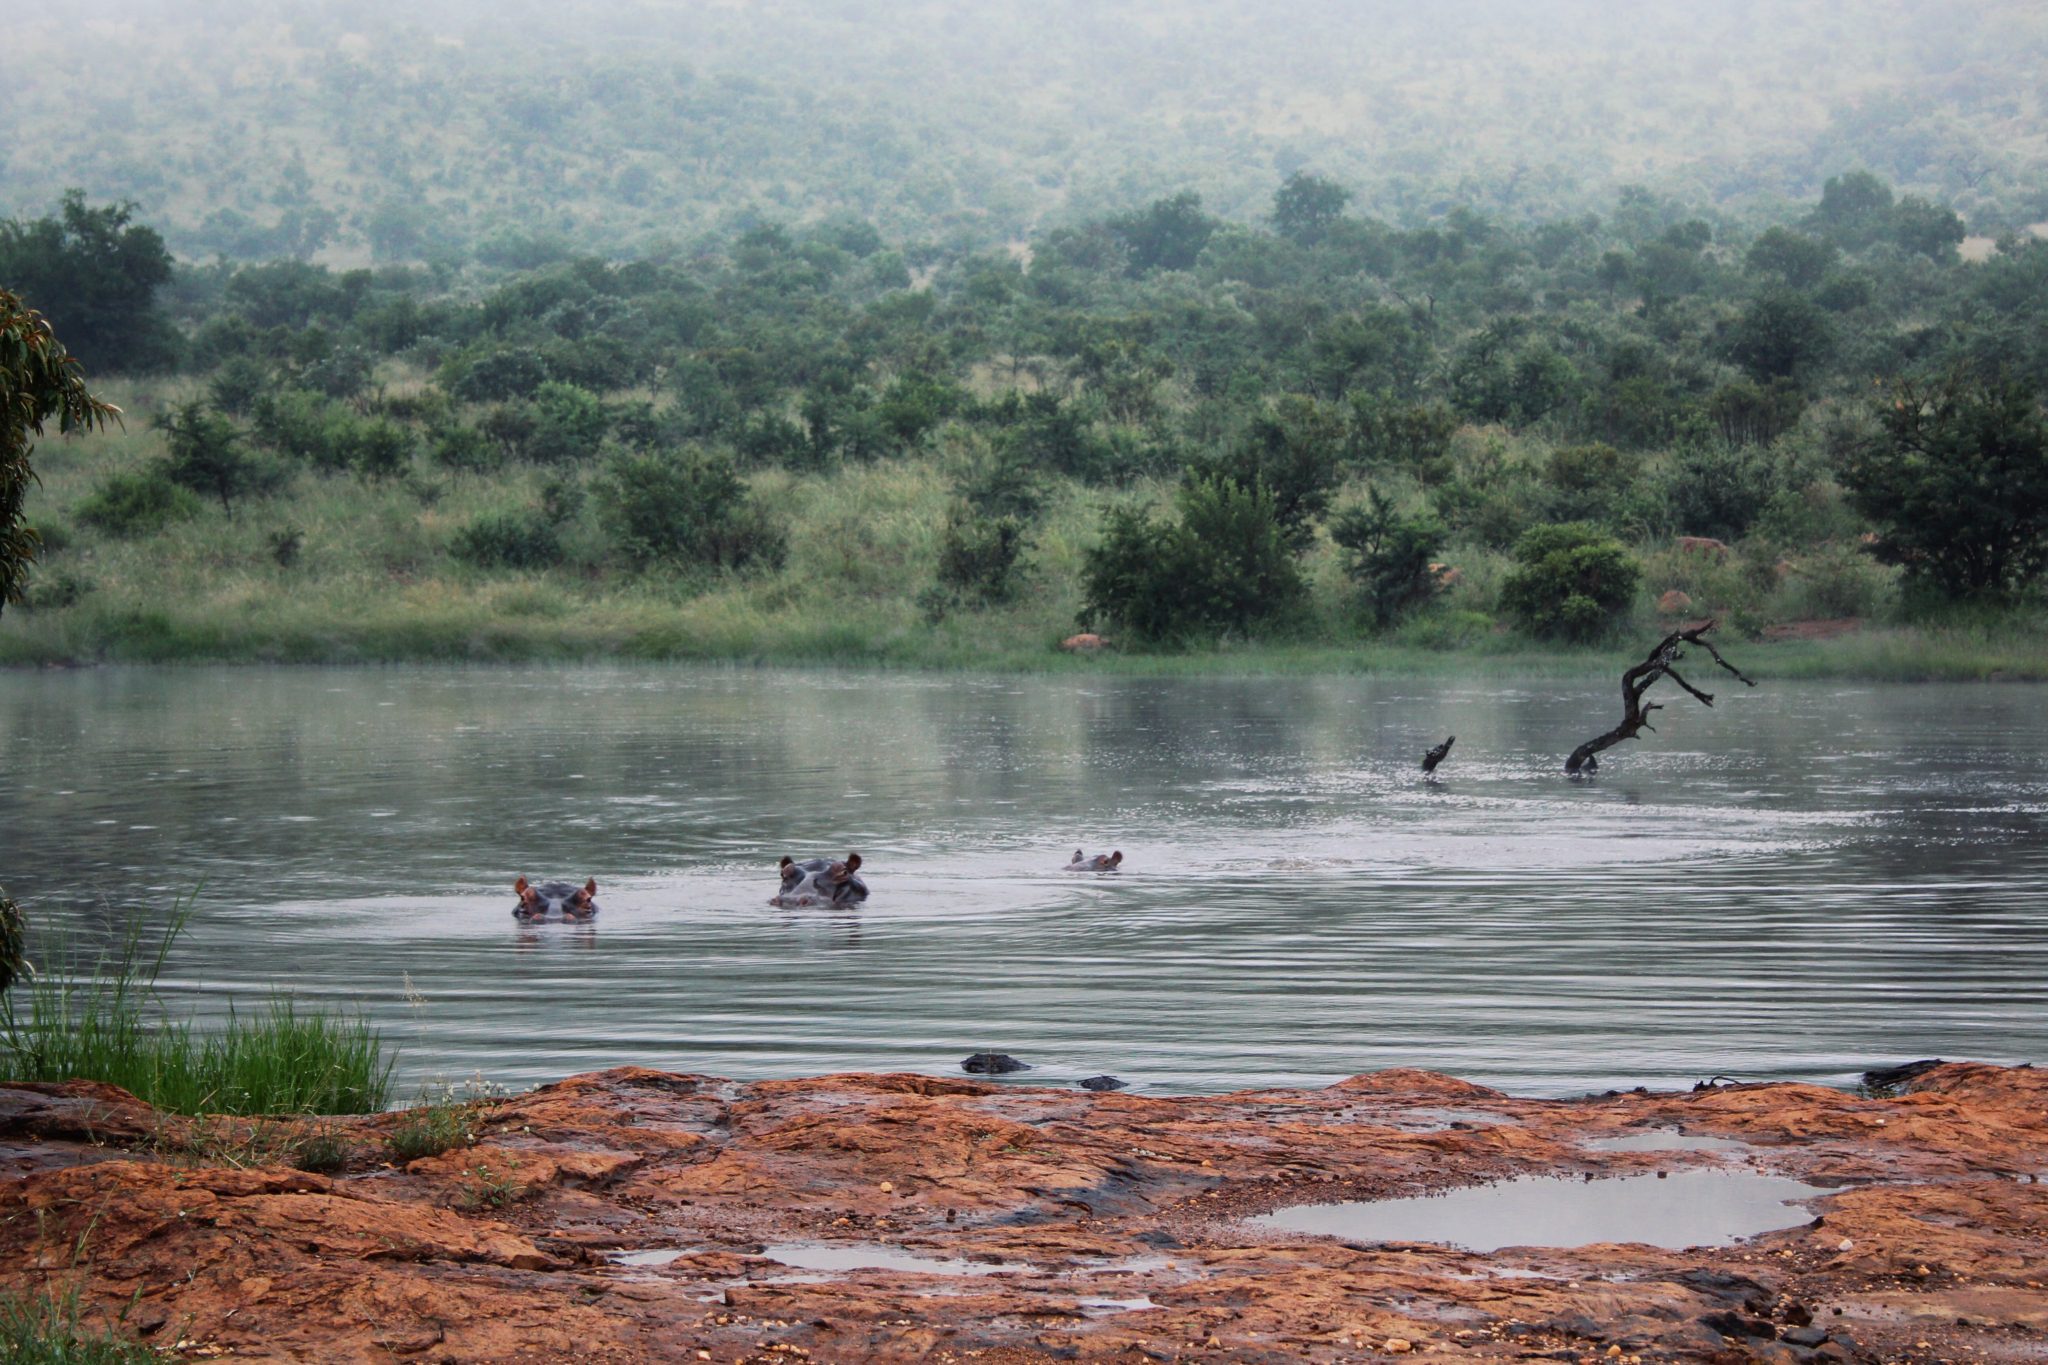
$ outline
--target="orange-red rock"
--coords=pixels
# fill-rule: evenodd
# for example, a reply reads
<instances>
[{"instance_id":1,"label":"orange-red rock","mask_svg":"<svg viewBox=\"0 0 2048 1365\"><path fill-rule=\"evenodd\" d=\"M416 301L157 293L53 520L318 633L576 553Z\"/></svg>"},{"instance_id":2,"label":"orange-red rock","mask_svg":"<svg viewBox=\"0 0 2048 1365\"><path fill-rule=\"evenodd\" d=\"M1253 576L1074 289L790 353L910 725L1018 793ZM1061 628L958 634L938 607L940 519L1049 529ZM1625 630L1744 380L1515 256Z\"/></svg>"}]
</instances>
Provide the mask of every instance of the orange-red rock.
<instances>
[{"instance_id":1,"label":"orange-red rock","mask_svg":"<svg viewBox=\"0 0 2048 1365\"><path fill-rule=\"evenodd\" d=\"M636 1361L1082 1360L1648 1359L1718 1361L2040 1359L2048 1340L2048 1075L1954 1063L1932 1069L1895 1098L1868 1098L1810 1085L1726 1086L1681 1094L1618 1093L1564 1101L1524 1100L1421 1071L1382 1072L1322 1089L1183 1099L1049 1089L926 1076L860 1075L742 1084L628 1068L584 1076L478 1108L475 1145L397 1166L385 1145L392 1116L319 1121L350 1148L339 1174L209 1164L196 1155L242 1139L288 1151L289 1125L170 1119L105 1086L0 1087L0 1273L8 1286L75 1287L91 1310L196 1356L331 1361ZM1241 1218L1285 1204L1410 1194L1517 1173L1620 1174L1716 1161L1712 1153L1593 1151L1584 1141L1652 1126L1740 1140L1756 1166L1833 1187L1813 1221L1724 1249L1671 1251L1636 1245L1471 1253L1422 1244L1364 1246L1252 1229ZM764 1253L784 1241L876 1246L933 1260L924 1270L795 1270ZM665 1249L673 1259L620 1264L616 1253Z\"/></svg>"}]
</instances>

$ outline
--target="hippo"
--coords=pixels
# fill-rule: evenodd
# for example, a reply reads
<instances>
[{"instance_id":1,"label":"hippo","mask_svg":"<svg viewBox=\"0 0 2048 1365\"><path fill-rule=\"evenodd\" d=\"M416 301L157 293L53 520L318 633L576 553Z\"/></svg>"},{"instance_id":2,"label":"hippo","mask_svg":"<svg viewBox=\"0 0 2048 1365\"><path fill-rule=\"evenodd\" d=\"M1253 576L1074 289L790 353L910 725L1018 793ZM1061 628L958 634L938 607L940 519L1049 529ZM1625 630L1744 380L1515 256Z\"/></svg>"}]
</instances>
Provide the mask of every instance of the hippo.
<instances>
[{"instance_id":1,"label":"hippo","mask_svg":"<svg viewBox=\"0 0 2048 1365\"><path fill-rule=\"evenodd\" d=\"M963 1070L971 1074L1005 1074L1034 1069L1031 1065L1022 1062L1006 1053L978 1052L964 1059L961 1064Z\"/></svg>"},{"instance_id":2,"label":"hippo","mask_svg":"<svg viewBox=\"0 0 2048 1365\"><path fill-rule=\"evenodd\" d=\"M781 888L768 904L788 908L816 906L849 907L863 902L869 893L865 883L856 875L862 864L861 855L851 851L843 861L818 858L796 861L785 855L780 861Z\"/></svg>"},{"instance_id":3,"label":"hippo","mask_svg":"<svg viewBox=\"0 0 2048 1365\"><path fill-rule=\"evenodd\" d=\"M519 898L513 912L518 919L531 921L544 919L550 912L559 911L565 920L585 921L595 918L599 908L595 899L597 884L593 877L580 888L567 881L548 881L537 885L529 883L523 876L516 881L514 889Z\"/></svg>"},{"instance_id":4,"label":"hippo","mask_svg":"<svg viewBox=\"0 0 2048 1365\"><path fill-rule=\"evenodd\" d=\"M1429 749L1424 756L1421 763L1422 772L1431 775L1448 755L1455 742L1455 734L1440 744Z\"/></svg>"},{"instance_id":5,"label":"hippo","mask_svg":"<svg viewBox=\"0 0 2048 1365\"><path fill-rule=\"evenodd\" d=\"M1102 854L1088 855L1078 847L1074 852L1072 859L1064 870L1072 872L1113 872L1117 870L1124 856L1119 850L1106 855Z\"/></svg>"}]
</instances>

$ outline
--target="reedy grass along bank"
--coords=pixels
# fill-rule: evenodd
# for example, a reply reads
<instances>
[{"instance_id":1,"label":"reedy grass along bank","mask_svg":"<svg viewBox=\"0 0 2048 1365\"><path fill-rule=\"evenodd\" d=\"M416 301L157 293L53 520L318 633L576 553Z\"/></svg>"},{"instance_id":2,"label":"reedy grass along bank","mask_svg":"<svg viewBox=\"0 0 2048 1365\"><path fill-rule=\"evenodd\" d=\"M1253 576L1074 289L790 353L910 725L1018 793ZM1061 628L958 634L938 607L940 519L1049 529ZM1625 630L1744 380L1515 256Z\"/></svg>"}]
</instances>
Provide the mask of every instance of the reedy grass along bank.
<instances>
[{"instance_id":1,"label":"reedy grass along bank","mask_svg":"<svg viewBox=\"0 0 2048 1365\"><path fill-rule=\"evenodd\" d=\"M44 937L38 968L0 997L0 1081L57 1082L83 1078L119 1086L160 1110L183 1115L347 1114L379 1112L387 1104L391 1066L379 1035L363 1019L301 1009L289 999L275 997L253 1013L232 1011L223 1024L206 1032L168 1016L154 984L183 921L176 913L153 939L137 924L112 948L88 957L72 942Z\"/></svg>"},{"instance_id":2,"label":"reedy grass along bank","mask_svg":"<svg viewBox=\"0 0 2048 1365\"><path fill-rule=\"evenodd\" d=\"M1750 643L1752 665L1767 675L1888 679L2048 679L2048 631L2037 607L1957 623L1884 623L1897 609L1890 575L1849 550L1824 548L1775 564L1684 554L1665 542L1639 545L1646 569L1637 608L1606 648L1562 647L1518 635L1495 616L1506 556L1470 544L1445 553L1458 578L1429 608L1384 635L1364 631L1337 549L1320 535L1303 562L1312 602L1305 616L1261 639L1067 657L1056 646L1077 627L1082 566L1111 499L1162 500L1172 482L1154 479L1114 493L1054 479L1018 591L1005 603L934 603L932 591L960 450L801 475L774 468L751 476L755 498L787 533L788 559L778 570L736 575L633 574L609 555L601 524L587 505L564 525L565 564L537 572L465 567L448 553L459 530L484 513L539 507L543 485L562 471L518 465L487 477L415 463L408 477L375 481L299 469L275 496L246 500L227 515L215 504L151 534L123 539L77 523L76 509L107 476L162 452L149 414L187 395L180 384L112 385L108 393L128 410L126 426L83 440L49 440L37 451L42 480L29 511L51 534L29 605L0 615L0 666L100 662L506 662L614 659L786 665L1154 674L1471 671L1597 675L1667 627L1656 600L1674 587L1692 599L1689 615L1719 614L1738 638L1781 620L1858 615L1869 624L1838 639ZM272 535L300 531L296 561L279 563ZM1418 496L1397 479L1380 481L1401 496Z\"/></svg>"}]
</instances>

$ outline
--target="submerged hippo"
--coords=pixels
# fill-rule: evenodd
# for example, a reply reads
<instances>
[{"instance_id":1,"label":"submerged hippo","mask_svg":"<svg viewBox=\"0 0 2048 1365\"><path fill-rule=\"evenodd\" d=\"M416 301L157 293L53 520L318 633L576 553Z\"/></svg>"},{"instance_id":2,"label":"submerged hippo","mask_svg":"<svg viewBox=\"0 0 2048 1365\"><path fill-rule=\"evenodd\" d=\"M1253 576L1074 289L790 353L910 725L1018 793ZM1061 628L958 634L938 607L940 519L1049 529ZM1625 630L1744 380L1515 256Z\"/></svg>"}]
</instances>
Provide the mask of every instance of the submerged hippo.
<instances>
[{"instance_id":1,"label":"submerged hippo","mask_svg":"<svg viewBox=\"0 0 2048 1365\"><path fill-rule=\"evenodd\" d=\"M865 883L856 875L862 864L861 855L851 851L843 861L818 858L796 861L785 855L780 861L781 885L778 893L769 899L769 904L786 908L816 906L843 907L857 905L865 900L869 893Z\"/></svg>"},{"instance_id":2,"label":"submerged hippo","mask_svg":"<svg viewBox=\"0 0 2048 1365\"><path fill-rule=\"evenodd\" d=\"M1115 851L1107 855L1101 854L1088 855L1078 847L1074 852L1072 859L1064 870L1072 872L1113 872L1117 870L1123 858L1121 851Z\"/></svg>"},{"instance_id":3,"label":"submerged hippo","mask_svg":"<svg viewBox=\"0 0 2048 1365\"><path fill-rule=\"evenodd\" d=\"M532 885L522 876L514 883L518 901L513 911L516 918L529 921L544 919L550 912L559 912L565 920L586 921L595 917L599 908L595 899L597 884L593 878L580 887L565 881L549 881Z\"/></svg>"}]
</instances>

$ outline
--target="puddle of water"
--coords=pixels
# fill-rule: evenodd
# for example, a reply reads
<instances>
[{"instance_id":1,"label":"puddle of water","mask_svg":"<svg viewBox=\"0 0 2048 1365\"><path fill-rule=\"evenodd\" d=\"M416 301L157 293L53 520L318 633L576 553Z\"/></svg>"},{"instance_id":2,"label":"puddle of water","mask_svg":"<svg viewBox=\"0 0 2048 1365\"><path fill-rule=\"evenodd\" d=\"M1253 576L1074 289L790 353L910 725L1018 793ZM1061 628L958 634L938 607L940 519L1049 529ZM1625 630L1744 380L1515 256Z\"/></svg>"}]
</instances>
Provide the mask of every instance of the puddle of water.
<instances>
[{"instance_id":1,"label":"puddle of water","mask_svg":"<svg viewBox=\"0 0 2048 1365\"><path fill-rule=\"evenodd\" d=\"M1590 1181L1568 1177L1526 1177L1416 1198L1291 1207L1249 1220L1257 1227L1337 1237L1350 1242L1432 1242L1483 1252L1518 1246L1566 1248L1606 1242L1641 1243L1668 1248L1725 1244L1806 1221L1811 1215L1796 1203L1832 1192L1785 1178L1738 1171L1693 1170Z\"/></svg>"},{"instance_id":2,"label":"puddle of water","mask_svg":"<svg viewBox=\"0 0 2048 1365\"><path fill-rule=\"evenodd\" d=\"M768 1244L761 1255L793 1269L832 1272L862 1270L891 1270L933 1275L983 1275L1032 1271L1037 1268L1021 1263L971 1261L963 1259L920 1256L900 1248L873 1244L841 1245L796 1242Z\"/></svg>"},{"instance_id":3,"label":"puddle of water","mask_svg":"<svg viewBox=\"0 0 2048 1365\"><path fill-rule=\"evenodd\" d=\"M1148 1296L1123 1299L1091 1297L1078 1300L1078 1307L1092 1315L1103 1315L1150 1310L1158 1307Z\"/></svg>"},{"instance_id":4,"label":"puddle of water","mask_svg":"<svg viewBox=\"0 0 2048 1365\"><path fill-rule=\"evenodd\" d=\"M1669 1152L1692 1151L1719 1152L1747 1152L1755 1150L1750 1144L1735 1140L1702 1135L1687 1134L1675 1129L1653 1129L1615 1137L1587 1140L1578 1144L1586 1150L1621 1152Z\"/></svg>"}]
</instances>

